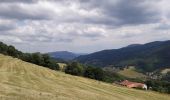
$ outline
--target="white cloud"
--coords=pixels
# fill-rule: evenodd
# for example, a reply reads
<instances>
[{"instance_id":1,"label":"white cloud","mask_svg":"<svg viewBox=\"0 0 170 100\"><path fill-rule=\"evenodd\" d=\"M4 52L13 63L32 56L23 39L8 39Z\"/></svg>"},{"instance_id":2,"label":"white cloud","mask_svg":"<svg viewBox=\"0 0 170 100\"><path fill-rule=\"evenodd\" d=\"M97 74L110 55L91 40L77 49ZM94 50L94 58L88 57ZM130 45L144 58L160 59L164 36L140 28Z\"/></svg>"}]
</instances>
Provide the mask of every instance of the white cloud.
<instances>
[{"instance_id":1,"label":"white cloud","mask_svg":"<svg viewBox=\"0 0 170 100\"><path fill-rule=\"evenodd\" d=\"M105 49L110 49L117 48L128 45L134 43L144 43L152 41L165 40L170 39L170 8L168 0L145 0L141 2L140 0L126 0L128 1L120 0L101 0L100 2L97 0L86 0L88 1L80 0L28 0L26 3L26 0L13 0L11 3L10 0L2 0L0 3L0 41L10 44L14 45L21 50L29 52L34 52L38 51L45 52L59 50L66 50L78 52L90 52L97 51Z\"/></svg>"}]
</instances>

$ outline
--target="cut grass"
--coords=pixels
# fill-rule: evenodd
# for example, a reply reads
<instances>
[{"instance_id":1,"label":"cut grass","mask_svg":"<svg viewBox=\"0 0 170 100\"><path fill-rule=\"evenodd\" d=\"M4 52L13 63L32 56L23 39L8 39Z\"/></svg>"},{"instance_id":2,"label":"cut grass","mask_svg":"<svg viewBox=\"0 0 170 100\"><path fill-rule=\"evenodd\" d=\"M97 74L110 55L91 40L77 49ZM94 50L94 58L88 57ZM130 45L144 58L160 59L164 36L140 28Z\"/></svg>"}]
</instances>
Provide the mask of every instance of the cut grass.
<instances>
[{"instance_id":1,"label":"cut grass","mask_svg":"<svg viewBox=\"0 0 170 100\"><path fill-rule=\"evenodd\" d=\"M161 71L162 74L168 74L166 73L170 72L170 68L167 68Z\"/></svg>"},{"instance_id":2,"label":"cut grass","mask_svg":"<svg viewBox=\"0 0 170 100\"><path fill-rule=\"evenodd\" d=\"M101 82L93 80L75 76L68 75L61 72L57 72L43 67L32 64L16 59L6 56L0 55L0 100L169 100L170 96L169 95L157 93L149 91L144 91L132 89L129 89L124 87L114 86L114 85Z\"/></svg>"},{"instance_id":3,"label":"cut grass","mask_svg":"<svg viewBox=\"0 0 170 100\"><path fill-rule=\"evenodd\" d=\"M62 63L57 63L59 66L60 71L64 71L67 65L68 64Z\"/></svg>"},{"instance_id":4,"label":"cut grass","mask_svg":"<svg viewBox=\"0 0 170 100\"><path fill-rule=\"evenodd\" d=\"M142 79L146 78L146 75L143 74L136 71L134 67L129 67L131 68L125 68L125 69L118 72L119 74L125 76L129 78L142 78Z\"/></svg>"}]
</instances>

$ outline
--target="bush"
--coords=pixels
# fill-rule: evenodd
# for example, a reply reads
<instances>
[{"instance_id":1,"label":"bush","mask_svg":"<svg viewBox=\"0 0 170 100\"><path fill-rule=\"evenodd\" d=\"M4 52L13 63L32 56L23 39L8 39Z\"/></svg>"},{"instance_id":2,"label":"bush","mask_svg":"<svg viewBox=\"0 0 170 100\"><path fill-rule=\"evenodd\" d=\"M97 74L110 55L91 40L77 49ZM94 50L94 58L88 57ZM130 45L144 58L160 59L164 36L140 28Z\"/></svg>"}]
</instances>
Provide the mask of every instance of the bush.
<instances>
[{"instance_id":1,"label":"bush","mask_svg":"<svg viewBox=\"0 0 170 100\"><path fill-rule=\"evenodd\" d=\"M165 81L149 80L147 81L146 82L147 86L152 88L150 89L156 91L163 93L170 93L170 83Z\"/></svg>"},{"instance_id":2,"label":"bush","mask_svg":"<svg viewBox=\"0 0 170 100\"><path fill-rule=\"evenodd\" d=\"M67 66L65 70L65 73L73 75L82 76L84 72L84 67L78 63L77 62L73 62Z\"/></svg>"},{"instance_id":3,"label":"bush","mask_svg":"<svg viewBox=\"0 0 170 100\"><path fill-rule=\"evenodd\" d=\"M88 66L88 67L85 68L84 76L92 79L101 80L102 81L104 77L104 71L100 68Z\"/></svg>"}]
</instances>

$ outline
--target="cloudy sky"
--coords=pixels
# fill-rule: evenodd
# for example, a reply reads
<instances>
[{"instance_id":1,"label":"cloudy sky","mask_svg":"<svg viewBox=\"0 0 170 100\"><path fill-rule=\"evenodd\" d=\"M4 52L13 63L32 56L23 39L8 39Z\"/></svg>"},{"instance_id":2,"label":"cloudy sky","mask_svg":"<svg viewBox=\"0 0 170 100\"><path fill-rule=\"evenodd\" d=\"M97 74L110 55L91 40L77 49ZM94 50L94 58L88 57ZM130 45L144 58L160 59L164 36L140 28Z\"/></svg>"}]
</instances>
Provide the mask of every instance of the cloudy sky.
<instances>
[{"instance_id":1,"label":"cloudy sky","mask_svg":"<svg viewBox=\"0 0 170 100\"><path fill-rule=\"evenodd\" d=\"M14 45L16 48L25 52L46 52L67 50L68 51L88 53L105 49L111 49L118 48L132 44L141 43L145 43L153 41L161 41L170 39L170 0L0 0L0 41L7 43L7 44Z\"/></svg>"}]
</instances>

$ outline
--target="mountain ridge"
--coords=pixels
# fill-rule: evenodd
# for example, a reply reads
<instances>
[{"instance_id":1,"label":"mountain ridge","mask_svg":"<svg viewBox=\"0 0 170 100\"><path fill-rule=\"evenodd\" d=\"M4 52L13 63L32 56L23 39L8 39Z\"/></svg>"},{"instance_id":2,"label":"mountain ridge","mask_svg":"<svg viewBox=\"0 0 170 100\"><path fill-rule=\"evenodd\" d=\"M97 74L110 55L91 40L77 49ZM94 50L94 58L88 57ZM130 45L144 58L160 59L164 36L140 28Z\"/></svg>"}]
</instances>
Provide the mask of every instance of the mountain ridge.
<instances>
[{"instance_id":1,"label":"mountain ridge","mask_svg":"<svg viewBox=\"0 0 170 100\"><path fill-rule=\"evenodd\" d=\"M54 52L50 52L46 54L48 54L52 57L56 59L62 59L67 61L68 60L72 60L77 57L81 55L86 55L82 53L75 53L68 51L56 51Z\"/></svg>"},{"instance_id":2,"label":"mountain ridge","mask_svg":"<svg viewBox=\"0 0 170 100\"><path fill-rule=\"evenodd\" d=\"M102 67L106 67L110 65L119 66L135 65L141 69L143 69L146 71L152 71L163 66L163 67L170 66L170 64L167 59L170 59L170 55L168 51L170 50L170 40L166 41L157 41L144 44L135 46L127 46L119 49L115 49L105 50L93 53L88 55L82 56L77 57L75 60L79 61L82 63L89 65L97 66Z\"/></svg>"}]
</instances>

